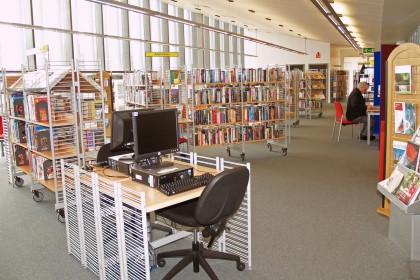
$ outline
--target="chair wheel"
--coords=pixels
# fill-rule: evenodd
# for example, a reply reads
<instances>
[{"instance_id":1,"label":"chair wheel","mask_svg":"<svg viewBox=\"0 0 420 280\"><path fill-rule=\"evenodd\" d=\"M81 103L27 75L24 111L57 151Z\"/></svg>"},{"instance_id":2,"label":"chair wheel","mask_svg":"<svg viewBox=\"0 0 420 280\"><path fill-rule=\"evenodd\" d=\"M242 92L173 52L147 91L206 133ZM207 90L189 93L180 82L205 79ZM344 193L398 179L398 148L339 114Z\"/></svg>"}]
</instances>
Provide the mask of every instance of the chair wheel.
<instances>
[{"instance_id":1,"label":"chair wheel","mask_svg":"<svg viewBox=\"0 0 420 280\"><path fill-rule=\"evenodd\" d=\"M159 267L164 267L166 263L166 261L162 258L163 259L159 259L158 258L157 263Z\"/></svg>"},{"instance_id":2,"label":"chair wheel","mask_svg":"<svg viewBox=\"0 0 420 280\"><path fill-rule=\"evenodd\" d=\"M239 271L243 271L245 268L245 264L243 262L239 262L238 264L237 262L237 268Z\"/></svg>"},{"instance_id":3,"label":"chair wheel","mask_svg":"<svg viewBox=\"0 0 420 280\"><path fill-rule=\"evenodd\" d=\"M43 200L44 196L44 194L43 193L36 190L34 190L33 193L33 200L37 202L39 202Z\"/></svg>"}]
</instances>

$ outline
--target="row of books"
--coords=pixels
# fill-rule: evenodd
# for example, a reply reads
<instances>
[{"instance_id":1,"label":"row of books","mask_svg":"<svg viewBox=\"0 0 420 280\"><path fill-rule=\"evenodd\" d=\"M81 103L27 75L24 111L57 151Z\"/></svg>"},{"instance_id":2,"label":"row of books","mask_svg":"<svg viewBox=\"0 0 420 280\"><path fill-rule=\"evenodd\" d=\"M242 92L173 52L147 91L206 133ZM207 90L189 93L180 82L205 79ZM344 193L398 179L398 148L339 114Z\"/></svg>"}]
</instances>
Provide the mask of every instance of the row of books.
<instances>
[{"instance_id":1,"label":"row of books","mask_svg":"<svg viewBox=\"0 0 420 280\"><path fill-rule=\"evenodd\" d=\"M54 175L52 161L44 157L34 153L31 153L30 158L31 175L37 180L49 180L54 178Z\"/></svg>"},{"instance_id":2,"label":"row of books","mask_svg":"<svg viewBox=\"0 0 420 280\"><path fill-rule=\"evenodd\" d=\"M20 143L25 143L27 142L26 133L25 123L24 121L11 119L10 122L9 131L10 135L9 133L10 140L13 142Z\"/></svg>"},{"instance_id":3,"label":"row of books","mask_svg":"<svg viewBox=\"0 0 420 280\"><path fill-rule=\"evenodd\" d=\"M152 83L152 81L151 74L143 71L136 71L132 73L125 73L123 77L124 81L124 84L127 86L140 86L151 85Z\"/></svg>"},{"instance_id":4,"label":"row of books","mask_svg":"<svg viewBox=\"0 0 420 280\"><path fill-rule=\"evenodd\" d=\"M278 119L284 118L284 109L283 107L279 105L275 106L271 105L265 105L261 106L250 106L244 107L243 114L243 118L245 122L261 121L265 121L269 120Z\"/></svg>"},{"instance_id":5,"label":"row of books","mask_svg":"<svg viewBox=\"0 0 420 280\"><path fill-rule=\"evenodd\" d=\"M84 100L81 102L81 106L82 116L84 121L95 120L102 120L103 106L102 101L98 100Z\"/></svg>"},{"instance_id":6,"label":"row of books","mask_svg":"<svg viewBox=\"0 0 420 280\"><path fill-rule=\"evenodd\" d=\"M99 130L85 130L83 134L84 144L85 142L85 151L96 151L100 149L105 143L104 134L103 136L103 131L98 129Z\"/></svg>"},{"instance_id":7,"label":"row of books","mask_svg":"<svg viewBox=\"0 0 420 280\"><path fill-rule=\"evenodd\" d=\"M196 132L196 144L199 146L207 145L226 144L235 143L243 141L270 140L281 137L282 133L278 126L272 123L259 123L251 125L243 126L234 125L222 127L220 126L216 127L202 128Z\"/></svg>"},{"instance_id":8,"label":"row of books","mask_svg":"<svg viewBox=\"0 0 420 280\"><path fill-rule=\"evenodd\" d=\"M51 150L50 135L50 130L48 127L32 124L27 124L26 126L27 142L29 149L36 151L47 151Z\"/></svg>"},{"instance_id":9,"label":"row of books","mask_svg":"<svg viewBox=\"0 0 420 280\"><path fill-rule=\"evenodd\" d=\"M221 87L219 88L206 88L199 90L195 90L195 98L196 104L218 104L233 103L237 103L241 102L242 98L241 89L237 87Z\"/></svg>"},{"instance_id":10,"label":"row of books","mask_svg":"<svg viewBox=\"0 0 420 280\"><path fill-rule=\"evenodd\" d=\"M285 79L285 72L283 68L279 67L273 67L271 68L256 68L234 68L222 70L223 69L193 69L192 72L193 78L195 83L225 83L248 82L268 82L281 81Z\"/></svg>"},{"instance_id":11,"label":"row of books","mask_svg":"<svg viewBox=\"0 0 420 280\"><path fill-rule=\"evenodd\" d=\"M228 108L208 109L201 109L195 111L195 116L194 120L196 125L222 124L232 124L241 122L241 110L235 107L233 108Z\"/></svg>"},{"instance_id":12,"label":"row of books","mask_svg":"<svg viewBox=\"0 0 420 280\"><path fill-rule=\"evenodd\" d=\"M149 90L131 89L127 89L126 94L126 101L141 105L146 105L152 102L152 92Z\"/></svg>"}]
</instances>

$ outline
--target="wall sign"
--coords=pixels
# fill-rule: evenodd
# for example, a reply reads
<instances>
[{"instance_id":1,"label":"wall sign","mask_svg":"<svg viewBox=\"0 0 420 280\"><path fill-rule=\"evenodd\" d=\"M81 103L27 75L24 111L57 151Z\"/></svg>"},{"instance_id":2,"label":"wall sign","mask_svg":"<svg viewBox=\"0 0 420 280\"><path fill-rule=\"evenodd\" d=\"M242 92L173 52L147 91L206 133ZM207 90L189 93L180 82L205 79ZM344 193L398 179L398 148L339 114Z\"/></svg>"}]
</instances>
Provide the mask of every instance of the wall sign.
<instances>
[{"instance_id":1,"label":"wall sign","mask_svg":"<svg viewBox=\"0 0 420 280\"><path fill-rule=\"evenodd\" d=\"M179 56L179 52L146 52L145 55L147 57L177 57Z\"/></svg>"}]
</instances>

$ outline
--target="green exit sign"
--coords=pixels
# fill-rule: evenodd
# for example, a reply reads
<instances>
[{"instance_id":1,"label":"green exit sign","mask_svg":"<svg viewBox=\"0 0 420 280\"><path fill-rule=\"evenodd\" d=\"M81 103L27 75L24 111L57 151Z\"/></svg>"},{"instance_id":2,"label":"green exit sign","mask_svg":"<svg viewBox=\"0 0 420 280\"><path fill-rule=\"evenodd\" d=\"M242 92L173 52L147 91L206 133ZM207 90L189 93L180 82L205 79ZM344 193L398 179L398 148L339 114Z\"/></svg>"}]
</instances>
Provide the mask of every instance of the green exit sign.
<instances>
[{"instance_id":1,"label":"green exit sign","mask_svg":"<svg viewBox=\"0 0 420 280\"><path fill-rule=\"evenodd\" d=\"M363 53L365 54L374 53L374 48L363 48Z\"/></svg>"}]
</instances>

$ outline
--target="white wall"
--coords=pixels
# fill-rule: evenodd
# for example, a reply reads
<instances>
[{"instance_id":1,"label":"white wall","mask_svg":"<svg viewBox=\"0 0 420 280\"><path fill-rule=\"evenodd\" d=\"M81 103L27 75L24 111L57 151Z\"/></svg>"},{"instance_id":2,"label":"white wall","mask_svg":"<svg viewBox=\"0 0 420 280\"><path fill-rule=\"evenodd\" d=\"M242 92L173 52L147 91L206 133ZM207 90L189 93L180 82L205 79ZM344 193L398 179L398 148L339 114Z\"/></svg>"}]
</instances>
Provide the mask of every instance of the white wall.
<instances>
[{"instance_id":1,"label":"white wall","mask_svg":"<svg viewBox=\"0 0 420 280\"><path fill-rule=\"evenodd\" d=\"M244 35L257 38L257 39L280 45L292 49L308 53L308 55L301 55L279 49L258 44L249 41L245 41L245 54L252 55L256 55L257 57L245 56L245 63L244 67L248 68L257 67L264 67L271 64L309 64L330 63L330 44L328 43L306 39L306 52L305 49L305 38L288 36L278 34L258 32L246 30ZM322 57L319 58L315 58L318 51Z\"/></svg>"}]
</instances>

